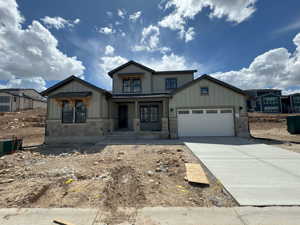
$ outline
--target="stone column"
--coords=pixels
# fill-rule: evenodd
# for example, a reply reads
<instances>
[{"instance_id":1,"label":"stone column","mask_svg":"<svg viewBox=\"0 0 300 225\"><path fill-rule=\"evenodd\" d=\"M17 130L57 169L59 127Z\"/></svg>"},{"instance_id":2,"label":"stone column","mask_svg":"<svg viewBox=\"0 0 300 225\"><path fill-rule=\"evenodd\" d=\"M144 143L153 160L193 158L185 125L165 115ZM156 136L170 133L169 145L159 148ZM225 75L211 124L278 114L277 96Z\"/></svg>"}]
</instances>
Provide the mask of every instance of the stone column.
<instances>
[{"instance_id":1,"label":"stone column","mask_svg":"<svg viewBox=\"0 0 300 225\"><path fill-rule=\"evenodd\" d=\"M161 125L161 129L162 133L167 133L167 135L169 131L168 116L168 106L167 102L168 104L167 100L163 100L162 104L163 108L162 112Z\"/></svg>"},{"instance_id":2,"label":"stone column","mask_svg":"<svg viewBox=\"0 0 300 225\"><path fill-rule=\"evenodd\" d=\"M139 111L138 102L136 99L135 104L135 116L133 120L133 127L135 132L139 132L140 130L140 122Z\"/></svg>"}]
</instances>

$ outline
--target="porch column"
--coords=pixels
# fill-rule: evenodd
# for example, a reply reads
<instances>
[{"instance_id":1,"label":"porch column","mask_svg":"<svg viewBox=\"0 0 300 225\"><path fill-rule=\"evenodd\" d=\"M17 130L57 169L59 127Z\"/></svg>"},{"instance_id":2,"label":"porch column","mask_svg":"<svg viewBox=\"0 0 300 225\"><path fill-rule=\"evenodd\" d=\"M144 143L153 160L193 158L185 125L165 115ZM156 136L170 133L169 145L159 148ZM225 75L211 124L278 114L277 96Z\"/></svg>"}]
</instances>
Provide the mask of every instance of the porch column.
<instances>
[{"instance_id":1,"label":"porch column","mask_svg":"<svg viewBox=\"0 0 300 225\"><path fill-rule=\"evenodd\" d=\"M161 121L161 129L163 133L168 132L168 100L163 100L162 105L163 107Z\"/></svg>"},{"instance_id":2,"label":"porch column","mask_svg":"<svg viewBox=\"0 0 300 225\"><path fill-rule=\"evenodd\" d=\"M135 115L133 120L133 124L134 130L135 132L139 132L140 130L140 122L139 113L138 102L136 99L135 104Z\"/></svg>"}]
</instances>

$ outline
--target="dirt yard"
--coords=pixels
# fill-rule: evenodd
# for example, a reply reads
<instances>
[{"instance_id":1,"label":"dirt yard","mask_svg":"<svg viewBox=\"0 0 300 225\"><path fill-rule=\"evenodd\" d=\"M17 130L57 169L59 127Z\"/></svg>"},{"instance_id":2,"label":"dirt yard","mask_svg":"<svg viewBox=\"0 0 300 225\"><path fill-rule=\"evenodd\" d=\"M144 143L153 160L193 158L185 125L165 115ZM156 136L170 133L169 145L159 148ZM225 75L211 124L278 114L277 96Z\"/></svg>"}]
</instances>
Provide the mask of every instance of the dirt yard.
<instances>
[{"instance_id":1,"label":"dirt yard","mask_svg":"<svg viewBox=\"0 0 300 225\"><path fill-rule=\"evenodd\" d=\"M29 110L18 112L0 113L0 139L12 138L12 136L23 137L23 145L27 146L34 145L42 144L44 141L45 124L45 120L46 110L44 109L37 109L33 110Z\"/></svg>"},{"instance_id":2,"label":"dirt yard","mask_svg":"<svg viewBox=\"0 0 300 225\"><path fill-rule=\"evenodd\" d=\"M63 146L44 147L33 151L26 151L0 157L0 207L94 207L108 209L114 209L118 207L170 206L203 206L207 207L218 206L232 207L237 205L230 195L225 191L220 183L211 175L207 173L211 186L195 185L188 183L185 179L186 174L185 167L185 162L197 162L197 160L184 145L123 145L91 146Z\"/></svg>"},{"instance_id":3,"label":"dirt yard","mask_svg":"<svg viewBox=\"0 0 300 225\"><path fill-rule=\"evenodd\" d=\"M253 113L249 113L249 123L251 135L254 137L259 138L268 139L260 141L267 144L275 145L293 151L300 153L300 134L290 134L287 130L287 126L286 117L291 114L271 114Z\"/></svg>"}]
</instances>

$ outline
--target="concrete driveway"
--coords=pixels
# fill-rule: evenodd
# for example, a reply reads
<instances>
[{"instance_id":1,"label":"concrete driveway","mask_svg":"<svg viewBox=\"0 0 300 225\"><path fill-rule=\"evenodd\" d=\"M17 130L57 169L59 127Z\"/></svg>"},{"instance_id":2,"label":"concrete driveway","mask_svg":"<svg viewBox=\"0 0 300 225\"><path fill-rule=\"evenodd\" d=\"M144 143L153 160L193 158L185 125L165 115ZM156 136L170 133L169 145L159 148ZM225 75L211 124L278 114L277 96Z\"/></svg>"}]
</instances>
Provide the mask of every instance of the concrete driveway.
<instances>
[{"instance_id":1,"label":"concrete driveway","mask_svg":"<svg viewBox=\"0 0 300 225\"><path fill-rule=\"evenodd\" d=\"M222 183L239 204L244 206L249 205L263 206L272 205L300 205L300 154L292 152L276 147L263 144L259 144L252 140L234 137L209 137L205 138L186 140L185 144L205 165Z\"/></svg>"}]
</instances>

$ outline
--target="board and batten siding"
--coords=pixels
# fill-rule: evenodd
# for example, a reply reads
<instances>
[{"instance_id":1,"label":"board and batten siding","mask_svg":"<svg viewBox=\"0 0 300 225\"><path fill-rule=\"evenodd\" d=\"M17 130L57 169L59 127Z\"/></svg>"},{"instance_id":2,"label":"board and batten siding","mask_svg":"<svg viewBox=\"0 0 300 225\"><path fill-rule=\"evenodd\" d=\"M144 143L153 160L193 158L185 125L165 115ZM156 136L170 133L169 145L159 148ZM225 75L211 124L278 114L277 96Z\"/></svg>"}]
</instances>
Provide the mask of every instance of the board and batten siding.
<instances>
[{"instance_id":1,"label":"board and batten siding","mask_svg":"<svg viewBox=\"0 0 300 225\"><path fill-rule=\"evenodd\" d=\"M48 119L51 120L60 120L61 118L61 108L51 96L60 92L75 92L88 91L92 92L92 94L87 110L88 111L88 115L87 119L103 119L108 118L108 103L104 94L92 88L90 88L76 81L73 81L69 83L54 91L49 95L48 100Z\"/></svg>"},{"instance_id":2,"label":"board and batten siding","mask_svg":"<svg viewBox=\"0 0 300 225\"><path fill-rule=\"evenodd\" d=\"M119 73L129 73L127 74L133 73L131 74L138 73L144 73L141 77L142 93L148 94L152 92L151 78L152 74L152 73L137 66L133 65L130 65L125 68L121 70L114 74L113 75L113 93L115 94L119 94L123 93L123 80L122 75L119 75Z\"/></svg>"},{"instance_id":3,"label":"board and batten siding","mask_svg":"<svg viewBox=\"0 0 300 225\"><path fill-rule=\"evenodd\" d=\"M176 93L170 100L169 108L174 110L170 112L170 117L176 117L176 109L181 108L195 108L199 107L203 108L208 107L212 107L216 108L221 107L234 107L235 112L239 112L243 113L246 112L246 98L244 95L240 94L220 85L205 79L196 82L190 86ZM209 87L209 96L202 96L200 93L200 87ZM242 107L241 112L238 108Z\"/></svg>"},{"instance_id":4,"label":"board and batten siding","mask_svg":"<svg viewBox=\"0 0 300 225\"><path fill-rule=\"evenodd\" d=\"M176 78L177 80L177 87L180 87L185 84L193 80L193 73L187 74L179 74L173 73L175 74L154 74L152 77L152 81L153 93L161 93L170 92L170 90L166 90L165 83L167 82L165 82L167 78Z\"/></svg>"}]
</instances>

